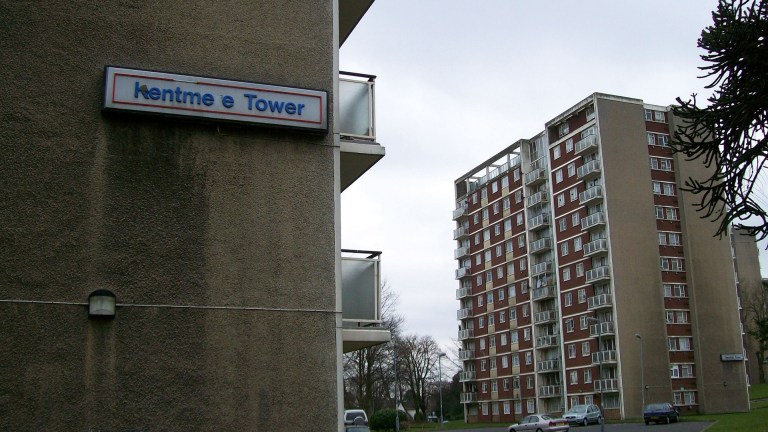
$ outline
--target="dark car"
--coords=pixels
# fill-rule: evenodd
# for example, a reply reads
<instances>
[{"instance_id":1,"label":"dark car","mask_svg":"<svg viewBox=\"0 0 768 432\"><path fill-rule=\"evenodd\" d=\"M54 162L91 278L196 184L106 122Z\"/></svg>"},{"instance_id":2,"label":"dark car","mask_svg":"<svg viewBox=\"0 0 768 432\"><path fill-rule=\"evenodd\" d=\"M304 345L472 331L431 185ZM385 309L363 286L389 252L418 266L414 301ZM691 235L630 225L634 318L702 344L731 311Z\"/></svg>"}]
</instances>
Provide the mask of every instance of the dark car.
<instances>
[{"instance_id":1,"label":"dark car","mask_svg":"<svg viewBox=\"0 0 768 432\"><path fill-rule=\"evenodd\" d=\"M664 402L660 403L650 403L644 407L643 414L645 424L647 425L651 422L660 423L664 423L677 422L679 419L679 414L674 406L669 403Z\"/></svg>"}]
</instances>

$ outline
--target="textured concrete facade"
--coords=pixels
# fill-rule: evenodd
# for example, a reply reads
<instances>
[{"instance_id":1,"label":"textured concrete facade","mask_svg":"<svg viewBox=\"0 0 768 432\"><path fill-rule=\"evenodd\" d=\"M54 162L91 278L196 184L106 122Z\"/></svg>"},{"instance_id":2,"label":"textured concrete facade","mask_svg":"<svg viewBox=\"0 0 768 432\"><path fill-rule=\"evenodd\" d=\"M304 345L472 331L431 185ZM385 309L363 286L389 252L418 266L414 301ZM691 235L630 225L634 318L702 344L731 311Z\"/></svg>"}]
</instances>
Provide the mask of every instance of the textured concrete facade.
<instances>
[{"instance_id":1,"label":"textured concrete facade","mask_svg":"<svg viewBox=\"0 0 768 432\"><path fill-rule=\"evenodd\" d=\"M338 425L336 279L336 203L333 134L315 135L290 131L101 112L104 66L109 65L325 90L332 96L335 77L333 2L202 2L84 2L2 3L0 45L4 53L0 62L0 164L4 198L0 203L0 358L0 430L335 430ZM85 303L90 292L102 288L115 292L119 306L112 320L89 320Z\"/></svg>"}]
</instances>

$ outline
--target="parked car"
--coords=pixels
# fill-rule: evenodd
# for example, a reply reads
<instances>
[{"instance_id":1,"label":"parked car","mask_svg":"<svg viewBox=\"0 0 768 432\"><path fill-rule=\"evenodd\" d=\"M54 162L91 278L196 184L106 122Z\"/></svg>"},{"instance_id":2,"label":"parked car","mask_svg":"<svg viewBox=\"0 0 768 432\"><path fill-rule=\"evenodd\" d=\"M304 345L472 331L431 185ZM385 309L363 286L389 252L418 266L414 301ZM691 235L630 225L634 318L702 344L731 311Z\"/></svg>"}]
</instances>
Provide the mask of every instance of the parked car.
<instances>
[{"instance_id":1,"label":"parked car","mask_svg":"<svg viewBox=\"0 0 768 432\"><path fill-rule=\"evenodd\" d=\"M353 409L349 410L345 410L344 415L344 425L368 425L368 419L366 414L364 410L360 409Z\"/></svg>"},{"instance_id":2,"label":"parked car","mask_svg":"<svg viewBox=\"0 0 768 432\"><path fill-rule=\"evenodd\" d=\"M679 414L676 408L672 404L665 402L660 403L652 403L648 404L644 407L643 414L644 421L647 426L650 422L663 423L677 422L679 419Z\"/></svg>"},{"instance_id":3,"label":"parked car","mask_svg":"<svg viewBox=\"0 0 768 432\"><path fill-rule=\"evenodd\" d=\"M548 432L567 432L569 429L568 421L563 418L556 418L546 414L534 414L522 418L518 423L510 425L508 428L508 432L532 431Z\"/></svg>"},{"instance_id":4,"label":"parked car","mask_svg":"<svg viewBox=\"0 0 768 432\"><path fill-rule=\"evenodd\" d=\"M346 425L345 428L345 432L370 432L370 430L368 426L364 425Z\"/></svg>"},{"instance_id":5,"label":"parked car","mask_svg":"<svg viewBox=\"0 0 768 432\"><path fill-rule=\"evenodd\" d=\"M584 404L580 405L575 405L568 410L563 417L572 425L581 425L586 426L592 423L598 424L602 422L602 416L600 408L596 405L592 404Z\"/></svg>"}]
</instances>

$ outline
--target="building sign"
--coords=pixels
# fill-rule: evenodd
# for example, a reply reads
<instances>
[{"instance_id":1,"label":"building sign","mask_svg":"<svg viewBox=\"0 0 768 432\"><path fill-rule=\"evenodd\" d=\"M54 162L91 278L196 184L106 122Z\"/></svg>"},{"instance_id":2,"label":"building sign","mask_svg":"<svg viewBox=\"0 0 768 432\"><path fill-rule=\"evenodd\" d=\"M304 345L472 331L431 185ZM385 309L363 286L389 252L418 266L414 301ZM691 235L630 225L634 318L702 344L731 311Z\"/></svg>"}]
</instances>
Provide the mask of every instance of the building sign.
<instances>
[{"instance_id":1,"label":"building sign","mask_svg":"<svg viewBox=\"0 0 768 432\"><path fill-rule=\"evenodd\" d=\"M743 354L737 353L733 354L722 354L720 355L722 363L723 362L733 362L741 361L745 360Z\"/></svg>"},{"instance_id":2,"label":"building sign","mask_svg":"<svg viewBox=\"0 0 768 432\"><path fill-rule=\"evenodd\" d=\"M106 67L105 75L104 109L166 115L191 117L303 129L323 132L327 132L327 93L322 91L201 77L113 67Z\"/></svg>"}]
</instances>

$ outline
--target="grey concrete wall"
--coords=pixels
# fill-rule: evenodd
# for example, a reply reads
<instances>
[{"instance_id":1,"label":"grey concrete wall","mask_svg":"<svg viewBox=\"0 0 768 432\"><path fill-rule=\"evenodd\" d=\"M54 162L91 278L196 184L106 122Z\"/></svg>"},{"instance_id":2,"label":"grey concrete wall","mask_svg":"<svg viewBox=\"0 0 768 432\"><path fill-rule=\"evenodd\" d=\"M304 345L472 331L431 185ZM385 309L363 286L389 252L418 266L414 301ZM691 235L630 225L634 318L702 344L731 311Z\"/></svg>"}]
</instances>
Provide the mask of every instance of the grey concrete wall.
<instances>
[{"instance_id":1,"label":"grey concrete wall","mask_svg":"<svg viewBox=\"0 0 768 432\"><path fill-rule=\"evenodd\" d=\"M0 203L0 365L0 430L335 430L337 424L335 326L333 147L331 135L309 135L297 132L100 113L104 65L113 65L333 91L332 1L319 2L113 2L3 2L0 6L0 47L3 53L0 59L0 182L4 195ZM113 320L89 320L85 306L44 302L83 303L91 291L101 288L113 290L120 304L155 305L151 307L121 306Z\"/></svg>"},{"instance_id":2,"label":"grey concrete wall","mask_svg":"<svg viewBox=\"0 0 768 432\"><path fill-rule=\"evenodd\" d=\"M680 200L681 221L684 225L684 244L693 330L693 347L695 354L698 397L701 412L707 413L747 411L749 407L744 366L742 362L720 362L720 354L742 353L742 339L733 263L729 236L714 237L716 225L696 211L696 204L700 202L700 197L680 190L688 178L704 179L709 171L703 164L690 162L686 163L683 156L677 154L674 161L678 171L678 193ZM673 116L670 125L672 130L677 127L679 120Z\"/></svg>"},{"instance_id":3,"label":"grey concrete wall","mask_svg":"<svg viewBox=\"0 0 768 432\"><path fill-rule=\"evenodd\" d=\"M736 259L734 263L736 268L739 286L739 292L742 306L746 308L762 287L762 280L760 267L758 246L754 236L750 236L745 230L733 229L731 239ZM750 384L759 384L759 367L766 367L758 363L757 358L758 342L751 336L745 333L745 348L747 359L747 372ZM750 324L749 319L742 308L742 317L746 333Z\"/></svg>"},{"instance_id":4,"label":"grey concrete wall","mask_svg":"<svg viewBox=\"0 0 768 432\"><path fill-rule=\"evenodd\" d=\"M664 319L663 291L659 266L658 239L654 216L654 209L642 104L635 102L598 98L596 104L600 130L601 154L604 169L603 180L610 235L617 335L616 340L620 356L622 393L626 417L639 417L641 413L641 384L640 341L633 335L642 334L644 346L644 379L648 387L647 398L667 401L671 394L671 386Z\"/></svg>"}]
</instances>

